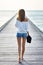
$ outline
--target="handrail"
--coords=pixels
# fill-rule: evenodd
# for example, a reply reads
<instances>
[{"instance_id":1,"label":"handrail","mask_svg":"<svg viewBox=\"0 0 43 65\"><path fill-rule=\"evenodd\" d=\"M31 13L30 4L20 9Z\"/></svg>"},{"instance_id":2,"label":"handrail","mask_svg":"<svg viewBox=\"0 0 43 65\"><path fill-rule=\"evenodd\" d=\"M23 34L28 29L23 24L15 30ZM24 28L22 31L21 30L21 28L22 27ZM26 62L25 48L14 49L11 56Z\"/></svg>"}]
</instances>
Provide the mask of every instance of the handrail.
<instances>
[{"instance_id":1,"label":"handrail","mask_svg":"<svg viewBox=\"0 0 43 65\"><path fill-rule=\"evenodd\" d=\"M10 18L7 22L0 27L0 32L4 29L9 22L18 14L16 13L15 15Z\"/></svg>"}]
</instances>

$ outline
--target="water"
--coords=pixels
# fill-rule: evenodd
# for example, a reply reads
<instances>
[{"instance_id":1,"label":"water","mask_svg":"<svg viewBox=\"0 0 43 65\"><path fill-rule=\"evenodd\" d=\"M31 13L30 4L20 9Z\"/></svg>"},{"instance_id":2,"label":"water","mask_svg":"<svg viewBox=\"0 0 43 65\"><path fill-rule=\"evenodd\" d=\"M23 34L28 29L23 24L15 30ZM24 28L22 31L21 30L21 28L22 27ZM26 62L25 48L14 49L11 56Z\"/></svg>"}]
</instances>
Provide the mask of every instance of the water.
<instances>
[{"instance_id":1,"label":"water","mask_svg":"<svg viewBox=\"0 0 43 65\"><path fill-rule=\"evenodd\" d=\"M43 10L30 10L32 11L27 11L28 15L28 16L33 23L43 32Z\"/></svg>"},{"instance_id":2,"label":"water","mask_svg":"<svg viewBox=\"0 0 43 65\"><path fill-rule=\"evenodd\" d=\"M13 11L9 10L11 11L7 10L0 10L0 27L3 25L15 15L16 11Z\"/></svg>"},{"instance_id":3,"label":"water","mask_svg":"<svg viewBox=\"0 0 43 65\"><path fill-rule=\"evenodd\" d=\"M28 15L28 16L33 23L43 32L43 10L32 10L30 11L26 11ZM3 24L11 17L17 12L15 11L11 11L5 10L7 11L0 11L0 26Z\"/></svg>"}]
</instances>

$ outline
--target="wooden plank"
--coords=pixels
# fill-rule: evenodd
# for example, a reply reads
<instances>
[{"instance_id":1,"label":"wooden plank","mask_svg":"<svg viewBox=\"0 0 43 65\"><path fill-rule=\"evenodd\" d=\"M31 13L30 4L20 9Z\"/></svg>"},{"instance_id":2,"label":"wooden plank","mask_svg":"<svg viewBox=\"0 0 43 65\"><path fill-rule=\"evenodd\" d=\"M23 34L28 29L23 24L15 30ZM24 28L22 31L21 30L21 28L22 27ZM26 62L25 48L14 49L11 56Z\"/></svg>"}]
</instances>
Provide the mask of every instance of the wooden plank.
<instances>
[{"instance_id":1,"label":"wooden plank","mask_svg":"<svg viewBox=\"0 0 43 65\"><path fill-rule=\"evenodd\" d=\"M19 65L18 62L18 51L17 47L16 34L17 28L16 30L15 23L15 18L12 19L14 20L11 20L9 24L0 32L0 65ZM32 43L30 44L26 42L26 48L24 56L24 60L22 61L21 59L22 64L20 65L43 65L43 39L40 32L37 28L37 27L34 26L31 22L30 20L29 25L29 30L30 34L32 37ZM28 53L27 51L28 49Z\"/></svg>"}]
</instances>

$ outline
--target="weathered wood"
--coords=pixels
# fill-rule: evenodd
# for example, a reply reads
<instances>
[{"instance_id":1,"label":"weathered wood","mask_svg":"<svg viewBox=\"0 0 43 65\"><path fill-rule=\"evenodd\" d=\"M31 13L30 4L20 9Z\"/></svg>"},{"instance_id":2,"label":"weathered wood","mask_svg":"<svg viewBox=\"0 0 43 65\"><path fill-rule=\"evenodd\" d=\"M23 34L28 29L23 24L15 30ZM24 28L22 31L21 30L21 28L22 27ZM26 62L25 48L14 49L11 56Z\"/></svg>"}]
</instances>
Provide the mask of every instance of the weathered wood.
<instances>
[{"instance_id":1,"label":"weathered wood","mask_svg":"<svg viewBox=\"0 0 43 65\"><path fill-rule=\"evenodd\" d=\"M0 33L0 65L19 65L18 62L18 50L17 45L16 34L16 30L17 30L15 26L15 18L12 20L11 21ZM21 65L43 65L43 37L42 37L40 32L31 22L30 20L29 25L29 32L32 37L32 43L30 44L26 42L26 48L24 56L24 60L22 61L21 59L22 63ZM28 49L28 53L27 51Z\"/></svg>"}]
</instances>

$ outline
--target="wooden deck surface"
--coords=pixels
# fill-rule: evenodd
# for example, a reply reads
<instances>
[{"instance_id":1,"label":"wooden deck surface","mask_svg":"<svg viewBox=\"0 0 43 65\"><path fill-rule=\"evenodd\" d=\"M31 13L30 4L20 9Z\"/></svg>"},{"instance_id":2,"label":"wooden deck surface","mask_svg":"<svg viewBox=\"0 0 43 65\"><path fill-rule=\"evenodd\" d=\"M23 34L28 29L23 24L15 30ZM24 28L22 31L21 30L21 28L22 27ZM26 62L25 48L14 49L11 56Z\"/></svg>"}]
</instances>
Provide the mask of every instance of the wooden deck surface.
<instances>
[{"instance_id":1,"label":"wooden deck surface","mask_svg":"<svg viewBox=\"0 0 43 65\"><path fill-rule=\"evenodd\" d=\"M38 29L30 22L29 23L29 28L30 34L32 37L32 43L31 44L27 43L26 42L26 47L24 57L24 61L23 59L22 64L18 64L18 51L17 46L16 35L16 31L17 29L15 27L15 19L14 17L12 21L11 19L11 21L0 33L0 65L43 65L43 38L40 33Z\"/></svg>"}]
</instances>

